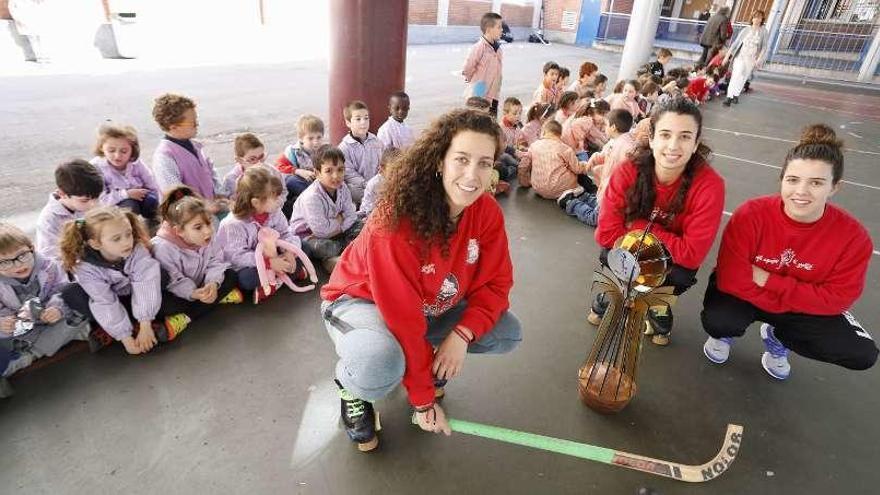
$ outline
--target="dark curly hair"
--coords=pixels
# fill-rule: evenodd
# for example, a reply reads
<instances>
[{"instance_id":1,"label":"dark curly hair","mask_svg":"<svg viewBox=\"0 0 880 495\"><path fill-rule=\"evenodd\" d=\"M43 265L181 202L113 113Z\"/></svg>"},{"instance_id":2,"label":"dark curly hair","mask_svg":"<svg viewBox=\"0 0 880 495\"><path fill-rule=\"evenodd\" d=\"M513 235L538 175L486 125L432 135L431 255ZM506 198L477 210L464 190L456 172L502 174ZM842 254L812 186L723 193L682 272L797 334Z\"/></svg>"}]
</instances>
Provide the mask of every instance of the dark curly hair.
<instances>
[{"instance_id":1,"label":"dark curly hair","mask_svg":"<svg viewBox=\"0 0 880 495\"><path fill-rule=\"evenodd\" d=\"M656 195L654 183L655 175L655 161L652 150L647 142L640 142L638 146L629 156L638 169L636 183L627 191L627 200L625 210L625 218L627 222L637 219L648 219L652 216ZM666 217L658 220L663 225L669 228L675 216L683 210L688 191L696 172L706 165L712 150L700 141L688 162L683 173L681 185L669 206ZM651 113L649 135L653 138L657 123L664 114L669 113L692 116L697 124L697 134L694 138L699 140L702 128L702 118L699 108L689 99L682 97L675 97L657 106Z\"/></svg>"},{"instance_id":2,"label":"dark curly hair","mask_svg":"<svg viewBox=\"0 0 880 495\"><path fill-rule=\"evenodd\" d=\"M461 109L451 111L434 120L421 136L397 161L395 166L390 169L383 185L382 198L377 205L374 216L379 225L392 229L397 228L403 220L409 221L418 240L424 243L423 247L426 251L433 245L440 245L443 256L448 256L449 241L454 234L455 226L451 218L442 179L439 173L454 136L463 131L472 131L490 136L496 143L493 160L497 160L503 148L503 135L499 126L491 116L479 111Z\"/></svg>"}]
</instances>

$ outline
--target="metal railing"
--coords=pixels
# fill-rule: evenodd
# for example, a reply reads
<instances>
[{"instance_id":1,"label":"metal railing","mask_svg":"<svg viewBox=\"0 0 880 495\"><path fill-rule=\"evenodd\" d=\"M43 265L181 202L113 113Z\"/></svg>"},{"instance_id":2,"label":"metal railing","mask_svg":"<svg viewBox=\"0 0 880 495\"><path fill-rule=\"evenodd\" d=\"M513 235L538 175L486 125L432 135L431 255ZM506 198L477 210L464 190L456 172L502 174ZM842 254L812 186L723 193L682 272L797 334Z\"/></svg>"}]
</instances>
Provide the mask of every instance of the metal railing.
<instances>
[{"instance_id":1,"label":"metal railing","mask_svg":"<svg viewBox=\"0 0 880 495\"><path fill-rule=\"evenodd\" d=\"M777 72L800 74L810 73L822 77L854 79L858 74L880 25L880 18L870 22L850 22L834 20L798 19L793 22L781 25L771 40L765 69ZM689 51L699 51L699 40L707 21L661 17L654 38L658 45ZM631 15L626 13L602 12L600 18L596 39L599 42L621 44L625 41ZM733 25L734 33L731 39L735 38L748 24L738 23ZM879 66L874 75L880 75Z\"/></svg>"}]
</instances>

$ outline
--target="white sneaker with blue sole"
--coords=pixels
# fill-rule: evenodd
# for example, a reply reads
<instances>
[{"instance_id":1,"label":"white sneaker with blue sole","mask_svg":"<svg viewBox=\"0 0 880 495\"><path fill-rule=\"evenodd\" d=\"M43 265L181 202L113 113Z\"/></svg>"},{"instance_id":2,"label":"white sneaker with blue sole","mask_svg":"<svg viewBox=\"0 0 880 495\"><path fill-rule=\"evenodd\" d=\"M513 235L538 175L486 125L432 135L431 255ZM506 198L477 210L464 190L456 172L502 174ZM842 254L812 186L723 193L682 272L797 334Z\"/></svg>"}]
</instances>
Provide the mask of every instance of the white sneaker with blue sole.
<instances>
[{"instance_id":1,"label":"white sneaker with blue sole","mask_svg":"<svg viewBox=\"0 0 880 495\"><path fill-rule=\"evenodd\" d=\"M760 334L766 350L763 354L761 359L762 365L766 372L772 377L779 380L784 380L789 377L791 369L787 358L788 350L775 336L774 329L771 325L765 323L760 326Z\"/></svg>"}]
</instances>

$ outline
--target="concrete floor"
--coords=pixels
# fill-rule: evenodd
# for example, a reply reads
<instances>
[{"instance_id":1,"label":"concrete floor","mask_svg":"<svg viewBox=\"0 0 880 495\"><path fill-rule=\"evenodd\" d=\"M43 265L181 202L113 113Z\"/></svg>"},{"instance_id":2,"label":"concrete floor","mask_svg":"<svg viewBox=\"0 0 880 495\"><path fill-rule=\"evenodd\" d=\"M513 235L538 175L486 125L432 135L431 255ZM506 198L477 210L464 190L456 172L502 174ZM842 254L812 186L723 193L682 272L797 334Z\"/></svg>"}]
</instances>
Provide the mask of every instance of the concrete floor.
<instances>
[{"instance_id":1,"label":"concrete floor","mask_svg":"<svg viewBox=\"0 0 880 495\"><path fill-rule=\"evenodd\" d=\"M642 357L638 397L617 416L600 416L580 405L575 376L595 333L585 322L587 287L598 251L591 232L527 190L518 190L502 199L516 272L511 307L523 322L525 342L507 356L469 356L462 376L449 383L444 407L452 417L563 438L689 464L701 464L718 452L726 423L743 424L745 431L740 455L727 473L705 485L689 485L601 464L462 435L445 438L422 433L409 423L409 410L401 389L376 405L383 419L380 450L367 455L356 451L338 424L338 403L331 380L335 357L318 315L318 295L283 293L260 307L225 307L199 322L172 345L135 359L116 347L94 355L83 354L13 380L18 395L0 403L0 424L6 425L0 467L5 492L14 493L485 493L571 493L630 494L647 485L664 494L710 493L715 494L876 493L880 455L877 450L880 375L876 369L857 373L792 356L793 375L784 384L770 379L759 364L762 347L755 328L734 348L730 362L722 367L708 363L701 351L704 336L699 323L702 293L716 254L713 250L699 276L700 282L678 301L674 341L665 349L646 344ZM880 172L875 168L880 154L880 98L760 80L736 108L725 109L715 100L705 109L705 138L717 153L712 163L727 180L727 212L748 198L775 191L782 157L803 124L821 120L834 126L847 141L846 186L835 199L864 222L876 244L880 244ZM536 80L518 73L535 68L535 60L558 59L574 67L576 60L614 56L566 46L513 46L505 57L512 91L525 98ZM414 116L427 121L427 95L444 92L442 108L453 105L460 88L452 77L442 81L461 53L450 47L418 47L435 55L435 75L412 84ZM875 336L880 325L880 252L875 252L865 292L853 312Z\"/></svg>"}]
</instances>

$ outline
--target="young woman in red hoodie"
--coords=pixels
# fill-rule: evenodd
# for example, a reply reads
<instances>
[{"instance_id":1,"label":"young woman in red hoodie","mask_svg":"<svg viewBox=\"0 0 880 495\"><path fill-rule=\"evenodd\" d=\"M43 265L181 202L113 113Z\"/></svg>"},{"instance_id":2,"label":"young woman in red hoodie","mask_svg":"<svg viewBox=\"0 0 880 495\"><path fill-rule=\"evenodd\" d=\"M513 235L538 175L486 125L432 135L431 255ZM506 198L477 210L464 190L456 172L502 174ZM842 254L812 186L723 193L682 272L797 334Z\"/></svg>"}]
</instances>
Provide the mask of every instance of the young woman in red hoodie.
<instances>
[{"instance_id":1,"label":"young woman in red hoodie","mask_svg":"<svg viewBox=\"0 0 880 495\"><path fill-rule=\"evenodd\" d=\"M509 310L509 292L514 282L502 211L491 195L485 193L498 154L503 150L501 129L489 115L471 110L456 110L436 119L392 170L385 183L383 196L359 237L343 253L322 293L322 316L340 359L335 369L342 402L342 416L348 434L363 452L377 447L376 416L371 403L390 393L402 380L420 427L428 431L450 434L450 427L436 399L443 395L442 385L460 372L466 353L505 353L516 347L521 339L521 326Z\"/></svg>"},{"instance_id":2,"label":"young woman in red hoodie","mask_svg":"<svg viewBox=\"0 0 880 495\"><path fill-rule=\"evenodd\" d=\"M724 181L706 161L711 150L701 142L702 116L696 105L686 98L676 97L658 105L652 113L649 140L640 144L632 154L632 159L622 164L609 179L595 234L597 242L603 249L599 260L607 267L607 253L617 240L631 230L645 228L653 216L655 220L651 232L663 242L672 258L671 270L666 278L666 285L674 287L674 295L680 295L696 282L695 275L713 243L720 224L724 201ZM673 322L671 306L651 307L648 313L648 333L653 334L652 341L660 346L668 344ZM604 293L596 293L588 320L593 324L599 324L608 304Z\"/></svg>"},{"instance_id":3,"label":"young woman in red hoodie","mask_svg":"<svg viewBox=\"0 0 880 495\"><path fill-rule=\"evenodd\" d=\"M868 369L877 361L878 349L872 338L849 311L863 291L873 246L866 230L853 216L827 200L839 190L843 172L842 143L829 126L818 124L806 128L799 143L788 152L781 172L781 194L751 199L736 209L724 231L715 272L710 279L705 296L702 323L710 337L704 345L704 353L712 361L719 364L727 361L734 337L742 337L752 321L761 321L760 333L766 349L762 356L762 366L772 377L782 380L790 375L790 365L787 358L789 349L805 357L858 370Z\"/></svg>"}]
</instances>

